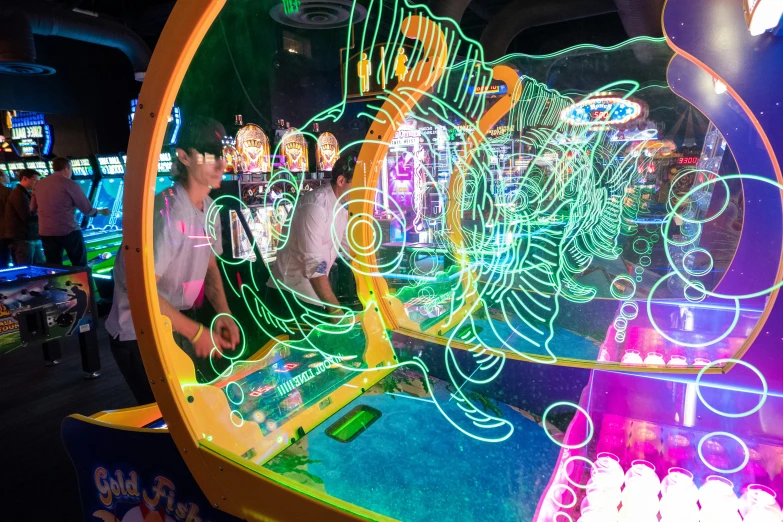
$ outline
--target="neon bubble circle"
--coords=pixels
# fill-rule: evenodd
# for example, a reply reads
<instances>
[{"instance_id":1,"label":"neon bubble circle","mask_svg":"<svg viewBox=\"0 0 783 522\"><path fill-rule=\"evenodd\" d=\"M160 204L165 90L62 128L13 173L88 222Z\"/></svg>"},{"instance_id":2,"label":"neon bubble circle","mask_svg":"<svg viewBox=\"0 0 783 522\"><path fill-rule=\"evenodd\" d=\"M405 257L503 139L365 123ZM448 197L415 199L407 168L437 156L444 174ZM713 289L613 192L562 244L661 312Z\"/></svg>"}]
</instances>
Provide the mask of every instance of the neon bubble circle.
<instances>
[{"instance_id":1,"label":"neon bubble circle","mask_svg":"<svg viewBox=\"0 0 783 522\"><path fill-rule=\"evenodd\" d=\"M631 299L636 291L636 284L630 276L624 275L618 275L609 286L611 295L616 299L623 301ZM621 293L616 287L621 285L623 282L630 285L630 292L627 286L625 293Z\"/></svg>"},{"instance_id":2,"label":"neon bubble circle","mask_svg":"<svg viewBox=\"0 0 783 522\"><path fill-rule=\"evenodd\" d=\"M244 422L244 419L241 413L237 410L231 410L230 414L229 415L230 420L233 425L238 428L243 426ZM238 417L239 421L239 423L235 422L235 417Z\"/></svg>"},{"instance_id":3,"label":"neon bubble circle","mask_svg":"<svg viewBox=\"0 0 783 522\"><path fill-rule=\"evenodd\" d=\"M620 315L624 318L629 321L635 319L638 315L638 304L633 301L625 301L621 306L620 311Z\"/></svg>"},{"instance_id":4,"label":"neon bubble circle","mask_svg":"<svg viewBox=\"0 0 783 522\"><path fill-rule=\"evenodd\" d=\"M403 237L402 245L392 258L385 262L380 262L375 256L381 246L383 237L381 224L375 216L369 213L362 212L351 215L352 205L371 204L377 209L392 215L395 220L405 227L402 209L394 199L388 200L393 204L385 208L380 206L373 197L382 194L378 189L365 188L352 189L342 195L335 206L335 214L342 209L349 213L345 242L339 236L333 222L330 230L332 243L341 258L351 265L354 272L364 275L373 276L388 274L397 269L405 258L406 241ZM360 242L357 238L366 236L366 242ZM348 246L346 250L344 243Z\"/></svg>"},{"instance_id":5,"label":"neon bubble circle","mask_svg":"<svg viewBox=\"0 0 783 522\"><path fill-rule=\"evenodd\" d=\"M683 290L683 294L686 300L692 303L697 303L702 302L706 298L706 294L704 293L705 287L700 281L690 281ZM702 293L698 296L693 296L687 292L691 288L696 289Z\"/></svg>"},{"instance_id":6,"label":"neon bubble circle","mask_svg":"<svg viewBox=\"0 0 783 522\"><path fill-rule=\"evenodd\" d=\"M652 300L656 290L663 283L670 278L676 275L674 272L669 272L654 283L649 292L647 298L647 313L650 323L659 335L665 339L675 344L686 347L697 348L710 346L719 342L726 338L733 330L739 321L740 313L740 306L739 299L733 299L735 306L734 317L728 328L719 336L712 340L701 343L690 343L680 340L675 339L665 333L657 324L653 317L652 308L653 303ZM687 280L685 284L691 284Z\"/></svg>"},{"instance_id":7,"label":"neon bubble circle","mask_svg":"<svg viewBox=\"0 0 783 522\"><path fill-rule=\"evenodd\" d=\"M242 404L245 399L244 391L239 384L234 381L230 381L225 388L225 392L228 399L231 404L238 405ZM228 391L232 385L236 387L239 391L241 398L237 401L234 400L233 395Z\"/></svg>"},{"instance_id":8,"label":"neon bubble circle","mask_svg":"<svg viewBox=\"0 0 783 522\"><path fill-rule=\"evenodd\" d=\"M714 263L712 255L704 248L698 247L690 250L685 253L682 259L683 269L686 273L692 276L697 277L703 276L709 274L713 267ZM694 270L688 267L686 260L689 256L697 253L701 253L706 255L709 260L708 265L706 268L699 270Z\"/></svg>"},{"instance_id":9,"label":"neon bubble circle","mask_svg":"<svg viewBox=\"0 0 783 522\"><path fill-rule=\"evenodd\" d=\"M550 490L550 494L554 503L559 507L563 509L569 509L575 506L577 499L576 493L568 484L554 484ZM560 488L571 495L571 500L568 504L563 504L556 493Z\"/></svg>"},{"instance_id":10,"label":"neon bubble circle","mask_svg":"<svg viewBox=\"0 0 783 522\"><path fill-rule=\"evenodd\" d=\"M594 435L594 427L593 422L586 410L577 404L566 401L560 401L554 403L547 407L542 416L541 423L545 433L552 442L561 447L567 449L578 449L587 445ZM571 406L586 417L589 429L588 430L588 434L584 441L578 444L565 444L555 440L546 428L546 418L550 411L559 406Z\"/></svg>"},{"instance_id":11,"label":"neon bubble circle","mask_svg":"<svg viewBox=\"0 0 783 522\"><path fill-rule=\"evenodd\" d=\"M749 363L738 359L730 359L719 359L711 362L703 367L699 372L695 381L697 394L702 404L711 411L719 415L729 418L741 418L751 415L759 410L764 404L768 396L768 384L762 373L755 367ZM759 378L762 384L763 392L758 404L753 408L745 412L735 413L730 413L721 411L711 405L706 401L701 392L700 385L701 378L709 368L724 363L732 363L744 366L754 372Z\"/></svg>"},{"instance_id":12,"label":"neon bubble circle","mask_svg":"<svg viewBox=\"0 0 783 522\"><path fill-rule=\"evenodd\" d=\"M778 190L783 191L783 185L769 179L760 176L747 174L729 174L714 179L705 181L694 187L687 193L682 198L673 211L686 199L700 190L719 181L723 181L733 179L745 179L763 182L778 188ZM771 286L765 289L759 291L746 294L737 295L723 294L706 290L704 291L706 295L717 298L726 299L750 299L768 294L783 286L783 278ZM684 276L676 266L672 259L670 250L667 245L684 246L667 239L671 222L671 213L663 228L663 241L665 246L664 251L673 270L672 274L676 274L682 281L687 281L687 277Z\"/></svg>"},{"instance_id":13,"label":"neon bubble circle","mask_svg":"<svg viewBox=\"0 0 783 522\"><path fill-rule=\"evenodd\" d=\"M740 438L733 434L721 431L717 431L706 434L700 441L697 448L698 453L701 460L708 468L716 472L724 474L730 474L735 473L743 469L748 464L750 455L747 445ZM705 441L716 436L724 436L735 440L743 448L744 456L743 462L737 467L730 469L721 469L714 466L707 462L704 458L702 449Z\"/></svg>"},{"instance_id":14,"label":"neon bubble circle","mask_svg":"<svg viewBox=\"0 0 783 522\"><path fill-rule=\"evenodd\" d=\"M553 522L573 522L573 521L572 517L568 514L564 512L557 512L554 516Z\"/></svg>"},{"instance_id":15,"label":"neon bubble circle","mask_svg":"<svg viewBox=\"0 0 783 522\"><path fill-rule=\"evenodd\" d=\"M582 489L586 489L588 484L580 484L571 479L567 468L570 463L577 460L581 460L587 464L593 469L595 468L595 463L587 458L579 455L569 457L561 466L561 469L565 474L566 479L568 483L575 487Z\"/></svg>"}]
</instances>

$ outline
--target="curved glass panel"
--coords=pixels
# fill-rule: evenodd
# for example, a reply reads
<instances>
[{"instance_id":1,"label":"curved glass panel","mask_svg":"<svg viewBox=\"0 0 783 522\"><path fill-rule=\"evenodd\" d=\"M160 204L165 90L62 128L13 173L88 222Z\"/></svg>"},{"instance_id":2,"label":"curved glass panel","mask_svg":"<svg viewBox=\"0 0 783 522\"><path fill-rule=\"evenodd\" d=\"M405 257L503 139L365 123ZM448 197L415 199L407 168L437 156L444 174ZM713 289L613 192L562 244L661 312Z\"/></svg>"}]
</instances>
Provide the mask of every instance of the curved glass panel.
<instances>
[{"instance_id":1,"label":"curved glass panel","mask_svg":"<svg viewBox=\"0 0 783 522\"><path fill-rule=\"evenodd\" d=\"M253 0L230 0L209 29L192 62L176 99L182 121L176 143L165 148L174 182L156 194L154 244L159 293L169 302L179 352L166 355L179 369L186 416L205 443L260 473L278 473L304 485L310 494L335 497L389 517L403 519L532 520L563 449L583 448L597 428L578 401L588 375L567 366L636 371L696 371L721 359L739 358L762 321L766 302L764 293L737 300L727 288L738 252L754 246L780 252L780 234L743 243L746 190L727 140L702 112L672 90L667 75L673 55L662 39L640 38L611 49L583 46L545 57L513 55L485 64L479 44L467 38L452 21L433 18L424 7L404 2L335 3L337 14L319 14L303 3L300 20L336 17L336 27L324 32L291 25L280 4L270 11ZM774 285L777 263L762 263L745 282L749 294Z\"/></svg>"}]
</instances>

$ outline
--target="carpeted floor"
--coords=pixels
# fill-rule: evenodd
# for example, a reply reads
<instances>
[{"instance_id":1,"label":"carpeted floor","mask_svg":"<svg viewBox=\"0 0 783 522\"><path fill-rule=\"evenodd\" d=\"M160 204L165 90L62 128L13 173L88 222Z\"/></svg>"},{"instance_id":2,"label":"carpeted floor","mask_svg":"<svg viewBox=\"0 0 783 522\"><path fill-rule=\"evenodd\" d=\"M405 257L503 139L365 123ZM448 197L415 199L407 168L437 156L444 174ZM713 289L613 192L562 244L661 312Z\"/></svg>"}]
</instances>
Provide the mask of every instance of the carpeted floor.
<instances>
[{"instance_id":1,"label":"carpeted floor","mask_svg":"<svg viewBox=\"0 0 783 522\"><path fill-rule=\"evenodd\" d=\"M99 335L102 370L100 378L85 381L82 371L77 337L62 342L63 357L59 366L45 367L40 347L30 347L16 350L0 358L0 451L2 455L0 467L0 504L3 508L2 520L39 522L48 521L68 522L82 520L78 491L74 470L61 441L60 426L63 418L74 413L90 415L102 410L125 408L136 404L112 358L106 332L101 328Z\"/></svg>"}]
</instances>

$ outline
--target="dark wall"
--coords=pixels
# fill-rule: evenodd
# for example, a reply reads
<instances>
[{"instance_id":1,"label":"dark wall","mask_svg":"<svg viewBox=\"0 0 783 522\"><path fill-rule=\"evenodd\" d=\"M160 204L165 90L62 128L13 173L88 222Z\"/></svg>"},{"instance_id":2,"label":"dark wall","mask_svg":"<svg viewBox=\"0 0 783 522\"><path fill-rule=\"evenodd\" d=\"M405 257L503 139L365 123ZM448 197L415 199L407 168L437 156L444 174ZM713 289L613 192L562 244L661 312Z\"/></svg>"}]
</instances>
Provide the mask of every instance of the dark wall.
<instances>
[{"instance_id":1,"label":"dark wall","mask_svg":"<svg viewBox=\"0 0 783 522\"><path fill-rule=\"evenodd\" d=\"M127 122L131 99L137 97L141 84L133 80L133 70L125 55L113 49L56 37L41 37L35 36L38 63L54 67L58 72L46 77L0 76L0 109L29 111L45 113L54 133L54 153L58 155L79 156L100 153L114 153L126 150L129 134Z\"/></svg>"}]
</instances>

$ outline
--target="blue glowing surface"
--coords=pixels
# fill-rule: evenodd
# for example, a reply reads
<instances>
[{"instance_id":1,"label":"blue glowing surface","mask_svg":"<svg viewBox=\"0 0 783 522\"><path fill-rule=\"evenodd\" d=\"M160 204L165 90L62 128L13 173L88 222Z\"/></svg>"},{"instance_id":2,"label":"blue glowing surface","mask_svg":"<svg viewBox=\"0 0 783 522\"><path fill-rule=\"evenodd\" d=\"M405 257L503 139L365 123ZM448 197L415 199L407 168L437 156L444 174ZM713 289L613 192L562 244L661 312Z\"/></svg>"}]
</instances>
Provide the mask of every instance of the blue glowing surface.
<instances>
[{"instance_id":1,"label":"blue glowing surface","mask_svg":"<svg viewBox=\"0 0 783 522\"><path fill-rule=\"evenodd\" d=\"M524 323L517 317L512 316L509 323L504 321L494 320L491 328L487 320L475 320L479 338L488 346L495 348L501 348L497 338L501 338L520 352L550 357L543 345L539 346L526 342L511 330L511 325L520 331L525 331ZM597 360L600 347L591 340L562 328L555 326L552 338L549 342L549 349L557 356L586 360ZM451 331L444 333L445 338L449 337Z\"/></svg>"},{"instance_id":2,"label":"blue glowing surface","mask_svg":"<svg viewBox=\"0 0 783 522\"><path fill-rule=\"evenodd\" d=\"M27 265L26 265L0 269L0 281L4 282L49 275L63 273L67 272L67 269L60 269Z\"/></svg>"},{"instance_id":3,"label":"blue glowing surface","mask_svg":"<svg viewBox=\"0 0 783 522\"><path fill-rule=\"evenodd\" d=\"M268 468L284 473L287 477L323 490L328 494L389 517L410 522L459 521L532 520L540 496L549 480L560 449L549 440L541 427L504 403L496 403L504 418L513 422L515 429L511 438L499 443L480 442L463 434L451 426L427 397L413 397L404 392L394 394L382 393L377 386L346 406L303 438L267 464ZM326 436L326 429L359 405L366 405L381 411L382 416L352 442L343 443ZM449 401L448 392L440 388L437 394L442 405L451 415L458 415L456 401ZM290 462L304 454L307 462L291 470Z\"/></svg>"}]
</instances>

